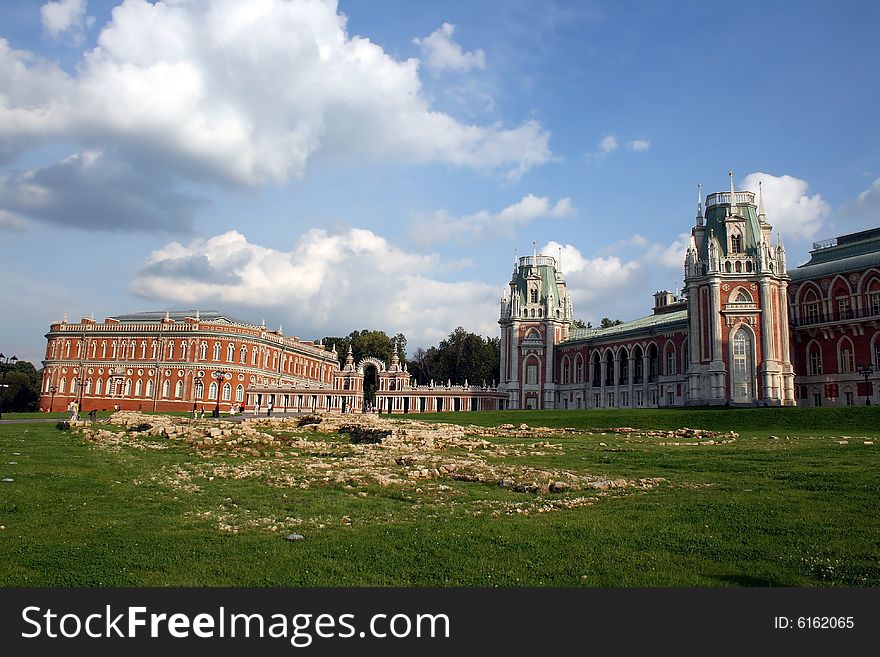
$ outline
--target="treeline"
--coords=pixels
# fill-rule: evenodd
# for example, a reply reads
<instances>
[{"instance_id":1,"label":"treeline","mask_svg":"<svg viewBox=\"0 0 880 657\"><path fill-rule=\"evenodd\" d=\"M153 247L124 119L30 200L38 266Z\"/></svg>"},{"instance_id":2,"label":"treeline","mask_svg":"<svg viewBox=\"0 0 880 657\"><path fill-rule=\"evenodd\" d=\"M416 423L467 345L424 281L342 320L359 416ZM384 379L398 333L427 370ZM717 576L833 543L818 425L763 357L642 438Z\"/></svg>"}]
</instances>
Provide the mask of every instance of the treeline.
<instances>
[{"instance_id":1,"label":"treeline","mask_svg":"<svg viewBox=\"0 0 880 657\"><path fill-rule=\"evenodd\" d=\"M0 411L7 412L26 412L38 410L41 380L41 371L36 370L33 364L28 361L18 361L13 365L4 366L0 374L0 390Z\"/></svg>"},{"instance_id":2,"label":"treeline","mask_svg":"<svg viewBox=\"0 0 880 657\"><path fill-rule=\"evenodd\" d=\"M402 367L405 362L409 372L419 385L428 384L433 380L437 385L450 381L455 384L462 384L466 381L472 385L492 384L498 381L500 366L500 339L483 337L458 327L435 347L417 349L410 359L406 357L407 340L404 334L389 336L381 331L368 330L354 331L346 337L326 337L321 340L329 350L335 346L341 366L343 365L350 345L356 363L365 357L373 356L390 364L395 344Z\"/></svg>"}]
</instances>

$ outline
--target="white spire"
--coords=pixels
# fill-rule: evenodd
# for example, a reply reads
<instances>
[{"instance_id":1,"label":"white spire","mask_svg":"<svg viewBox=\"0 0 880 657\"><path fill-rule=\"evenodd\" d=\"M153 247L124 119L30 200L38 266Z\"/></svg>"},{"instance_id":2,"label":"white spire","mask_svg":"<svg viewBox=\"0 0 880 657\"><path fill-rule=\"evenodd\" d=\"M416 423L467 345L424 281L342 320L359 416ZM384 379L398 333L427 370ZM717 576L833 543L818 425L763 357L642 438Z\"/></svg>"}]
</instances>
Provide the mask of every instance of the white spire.
<instances>
[{"instance_id":1,"label":"white spire","mask_svg":"<svg viewBox=\"0 0 880 657\"><path fill-rule=\"evenodd\" d=\"M536 241L533 240L533 256L535 259L537 255L536 246Z\"/></svg>"},{"instance_id":2,"label":"white spire","mask_svg":"<svg viewBox=\"0 0 880 657\"><path fill-rule=\"evenodd\" d=\"M697 188L698 193L697 204L697 213L696 222L697 226L703 226L702 204L701 185L702 184L698 183Z\"/></svg>"},{"instance_id":3,"label":"white spire","mask_svg":"<svg viewBox=\"0 0 880 657\"><path fill-rule=\"evenodd\" d=\"M561 247L562 246L558 247L558 259L557 263L558 273L562 274L562 251Z\"/></svg>"},{"instance_id":4,"label":"white spire","mask_svg":"<svg viewBox=\"0 0 880 657\"><path fill-rule=\"evenodd\" d=\"M759 208L758 212L759 216L760 223L766 223L763 198L762 185L762 181L759 181L758 185L759 187Z\"/></svg>"},{"instance_id":5,"label":"white spire","mask_svg":"<svg viewBox=\"0 0 880 657\"><path fill-rule=\"evenodd\" d=\"M734 178L734 174L732 170L729 173L730 195L730 214L734 214L734 209L736 205L735 197Z\"/></svg>"}]
</instances>

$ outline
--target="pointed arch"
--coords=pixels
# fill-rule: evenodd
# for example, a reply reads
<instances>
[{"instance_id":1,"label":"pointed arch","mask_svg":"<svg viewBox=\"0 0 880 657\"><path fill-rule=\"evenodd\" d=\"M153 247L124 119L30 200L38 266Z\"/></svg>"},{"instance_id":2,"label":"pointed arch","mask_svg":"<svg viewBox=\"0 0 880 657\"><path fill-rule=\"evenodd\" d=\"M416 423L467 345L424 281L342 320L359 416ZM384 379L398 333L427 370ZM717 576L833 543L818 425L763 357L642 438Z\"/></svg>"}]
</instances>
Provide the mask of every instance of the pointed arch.
<instances>
[{"instance_id":1,"label":"pointed arch","mask_svg":"<svg viewBox=\"0 0 880 657\"><path fill-rule=\"evenodd\" d=\"M820 343L813 338L806 346L805 354L807 371L809 375L822 375L824 369L822 352Z\"/></svg>"},{"instance_id":2,"label":"pointed arch","mask_svg":"<svg viewBox=\"0 0 880 657\"><path fill-rule=\"evenodd\" d=\"M562 384L567 384L571 383L571 361L568 354L565 354L562 359L561 364L561 370L562 374L561 379Z\"/></svg>"},{"instance_id":3,"label":"pointed arch","mask_svg":"<svg viewBox=\"0 0 880 657\"><path fill-rule=\"evenodd\" d=\"M620 346L617 353L617 358L619 365L619 373L618 380L619 384L628 384L630 377L630 367L629 350L624 346Z\"/></svg>"},{"instance_id":4,"label":"pointed arch","mask_svg":"<svg viewBox=\"0 0 880 657\"><path fill-rule=\"evenodd\" d=\"M592 357L591 361L592 369L592 386L601 386L601 358L599 352L595 350Z\"/></svg>"},{"instance_id":5,"label":"pointed arch","mask_svg":"<svg viewBox=\"0 0 880 657\"><path fill-rule=\"evenodd\" d=\"M644 351L641 345L637 344L633 347L632 359L633 361L633 382L639 384L644 382Z\"/></svg>"},{"instance_id":6,"label":"pointed arch","mask_svg":"<svg viewBox=\"0 0 880 657\"><path fill-rule=\"evenodd\" d=\"M838 369L838 373L848 373L855 372L854 349L851 339L846 336L842 336L837 343Z\"/></svg>"},{"instance_id":7,"label":"pointed arch","mask_svg":"<svg viewBox=\"0 0 880 657\"><path fill-rule=\"evenodd\" d=\"M603 360L605 369L603 379L606 386L610 386L614 385L614 353L610 347L606 347Z\"/></svg>"},{"instance_id":8,"label":"pointed arch","mask_svg":"<svg viewBox=\"0 0 880 657\"><path fill-rule=\"evenodd\" d=\"M731 329L729 334L731 397L735 403L754 403L756 399L756 344L756 337L754 332L747 323L737 323Z\"/></svg>"},{"instance_id":9,"label":"pointed arch","mask_svg":"<svg viewBox=\"0 0 880 657\"><path fill-rule=\"evenodd\" d=\"M584 363L584 359L582 354L579 351L575 356L574 360L575 368L575 382L582 383L584 379L583 377L584 373L583 369Z\"/></svg>"},{"instance_id":10,"label":"pointed arch","mask_svg":"<svg viewBox=\"0 0 880 657\"><path fill-rule=\"evenodd\" d=\"M647 346L648 366L648 382L656 382L660 370L659 357L659 351L656 343L652 340Z\"/></svg>"}]
</instances>

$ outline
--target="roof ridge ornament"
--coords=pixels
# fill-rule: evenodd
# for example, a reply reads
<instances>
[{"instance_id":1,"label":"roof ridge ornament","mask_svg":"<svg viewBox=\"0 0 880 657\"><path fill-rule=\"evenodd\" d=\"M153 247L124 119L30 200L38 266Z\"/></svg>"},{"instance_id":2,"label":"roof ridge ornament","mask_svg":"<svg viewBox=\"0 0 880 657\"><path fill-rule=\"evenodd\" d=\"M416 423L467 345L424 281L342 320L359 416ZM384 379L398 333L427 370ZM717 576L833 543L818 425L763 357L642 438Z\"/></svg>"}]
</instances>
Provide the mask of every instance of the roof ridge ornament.
<instances>
[{"instance_id":1,"label":"roof ridge ornament","mask_svg":"<svg viewBox=\"0 0 880 657\"><path fill-rule=\"evenodd\" d=\"M696 225L700 228L703 224L702 199L701 189L701 185L699 182L697 185L697 210Z\"/></svg>"},{"instance_id":2,"label":"roof ridge ornament","mask_svg":"<svg viewBox=\"0 0 880 657\"><path fill-rule=\"evenodd\" d=\"M730 169L728 173L729 177L730 197L729 201L730 205L730 215L734 215L735 213L736 202L735 197L734 176L734 172Z\"/></svg>"},{"instance_id":3,"label":"roof ridge ornament","mask_svg":"<svg viewBox=\"0 0 880 657\"><path fill-rule=\"evenodd\" d=\"M762 187L762 181L759 180L758 184L759 190L759 208L758 213L759 219L762 224L766 223L766 219L765 215L763 194Z\"/></svg>"}]
</instances>

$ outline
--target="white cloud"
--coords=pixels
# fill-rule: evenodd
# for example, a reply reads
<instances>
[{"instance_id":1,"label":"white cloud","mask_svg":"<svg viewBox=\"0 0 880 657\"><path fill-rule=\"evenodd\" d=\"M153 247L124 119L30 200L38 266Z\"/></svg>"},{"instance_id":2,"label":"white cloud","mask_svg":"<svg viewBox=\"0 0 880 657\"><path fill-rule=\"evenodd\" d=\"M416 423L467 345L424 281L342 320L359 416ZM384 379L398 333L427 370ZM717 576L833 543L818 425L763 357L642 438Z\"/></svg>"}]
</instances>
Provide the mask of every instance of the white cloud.
<instances>
[{"instance_id":1,"label":"white cloud","mask_svg":"<svg viewBox=\"0 0 880 657\"><path fill-rule=\"evenodd\" d=\"M598 146L599 150L602 155L606 155L618 149L619 147L617 138L613 135L607 135L599 142Z\"/></svg>"},{"instance_id":2,"label":"white cloud","mask_svg":"<svg viewBox=\"0 0 880 657\"><path fill-rule=\"evenodd\" d=\"M628 145L630 149L636 152L643 152L649 150L651 143L649 140L639 139L631 140Z\"/></svg>"},{"instance_id":3,"label":"white cloud","mask_svg":"<svg viewBox=\"0 0 880 657\"><path fill-rule=\"evenodd\" d=\"M472 282L443 282L435 277L447 267L436 255L417 255L406 252L369 230L351 229L334 234L314 228L301 236L291 250L285 251L250 243L243 234L233 231L184 245L175 241L152 253L134 278L130 289L143 297L188 305L215 303L226 308L241 308L252 316L254 309L271 309L288 326L313 337L369 326L392 332L404 331L411 346L428 346L447 335L467 317L466 329L486 335L497 334L498 286Z\"/></svg>"},{"instance_id":4,"label":"white cloud","mask_svg":"<svg viewBox=\"0 0 880 657\"><path fill-rule=\"evenodd\" d=\"M186 177L253 185L305 175L312 158L360 161L367 159L422 163L440 162L486 170L502 171L514 178L551 159L548 132L535 120L515 126L465 124L432 108L421 87L418 60L397 61L370 40L346 33L346 20L332 0L301 0L297 2L221 0L165 3L128 0L113 10L111 21L100 31L96 47L85 53L73 76L0 40L0 84L6 99L0 107L0 152L8 158L51 138L69 139L99 150L113 144L130 162L147 162Z\"/></svg>"},{"instance_id":5,"label":"white cloud","mask_svg":"<svg viewBox=\"0 0 880 657\"><path fill-rule=\"evenodd\" d=\"M95 18L86 16L86 0L59 0L49 2L41 7L41 17L44 30L54 39L58 39L67 35L75 44L82 41L85 29L93 24Z\"/></svg>"},{"instance_id":6,"label":"white cloud","mask_svg":"<svg viewBox=\"0 0 880 657\"><path fill-rule=\"evenodd\" d=\"M758 192L758 182L762 183L764 204L767 221L783 236L797 240L806 240L812 238L825 228L825 223L830 212L830 205L818 194L808 195L808 182L788 175L778 176L760 172L755 172L747 175L740 184L740 188Z\"/></svg>"},{"instance_id":7,"label":"white cloud","mask_svg":"<svg viewBox=\"0 0 880 657\"><path fill-rule=\"evenodd\" d=\"M869 188L862 192L858 196L858 204L861 209L880 210L880 178L876 178Z\"/></svg>"},{"instance_id":8,"label":"white cloud","mask_svg":"<svg viewBox=\"0 0 880 657\"><path fill-rule=\"evenodd\" d=\"M413 39L413 43L419 46L427 59L426 64L428 68L435 71L450 70L466 72L474 68L485 69L485 53L480 49L470 52L464 52L461 46L453 41L452 37L455 29L454 25L444 22L441 27L427 37Z\"/></svg>"},{"instance_id":9,"label":"white cloud","mask_svg":"<svg viewBox=\"0 0 880 657\"><path fill-rule=\"evenodd\" d=\"M652 293L664 287L677 293L682 285L684 255L690 236L682 233L671 245L653 243L638 235L598 250L603 254L592 258L585 257L577 247L569 244L564 245L551 241L541 249L541 253L557 256L561 248L562 269L577 317L596 325L603 316L626 321L651 314L653 304Z\"/></svg>"},{"instance_id":10,"label":"white cloud","mask_svg":"<svg viewBox=\"0 0 880 657\"><path fill-rule=\"evenodd\" d=\"M572 216L575 212L570 198L565 197L553 204L548 197L538 197L528 193L519 201L495 213L484 210L473 214L460 217L453 217L443 210L430 215L417 217L411 224L410 231L411 239L420 244L430 244L455 239L461 241L470 241L494 238L499 236L514 237L518 228L522 228L541 218L562 218Z\"/></svg>"}]
</instances>

